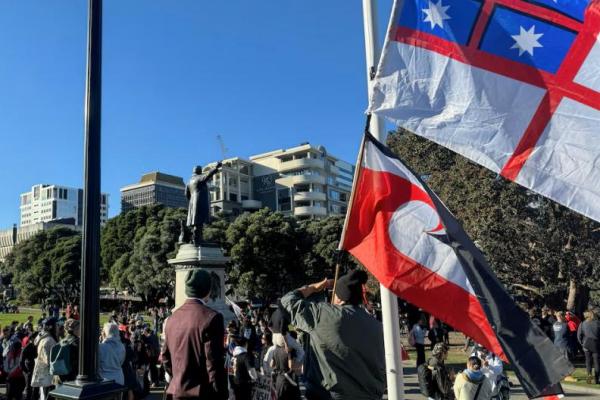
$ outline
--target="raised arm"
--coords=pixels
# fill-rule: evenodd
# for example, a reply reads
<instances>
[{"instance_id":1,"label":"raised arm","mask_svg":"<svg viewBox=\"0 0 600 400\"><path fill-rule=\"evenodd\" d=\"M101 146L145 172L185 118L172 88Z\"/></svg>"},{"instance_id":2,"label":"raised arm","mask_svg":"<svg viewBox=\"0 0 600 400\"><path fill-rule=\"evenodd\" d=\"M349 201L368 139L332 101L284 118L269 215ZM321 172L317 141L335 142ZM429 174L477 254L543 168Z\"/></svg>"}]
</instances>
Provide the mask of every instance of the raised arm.
<instances>
[{"instance_id":1,"label":"raised arm","mask_svg":"<svg viewBox=\"0 0 600 400\"><path fill-rule=\"evenodd\" d=\"M209 180L220 170L222 166L222 162L218 162L215 168L214 168L207 174L203 180L205 182Z\"/></svg>"},{"instance_id":2,"label":"raised arm","mask_svg":"<svg viewBox=\"0 0 600 400\"><path fill-rule=\"evenodd\" d=\"M292 324L302 331L309 332L313 330L318 320L319 306L306 298L316 293L320 293L327 288L332 286L332 281L326 280L306 286L302 288L293 291L285 295L281 300L282 305L291 316Z\"/></svg>"}]
</instances>

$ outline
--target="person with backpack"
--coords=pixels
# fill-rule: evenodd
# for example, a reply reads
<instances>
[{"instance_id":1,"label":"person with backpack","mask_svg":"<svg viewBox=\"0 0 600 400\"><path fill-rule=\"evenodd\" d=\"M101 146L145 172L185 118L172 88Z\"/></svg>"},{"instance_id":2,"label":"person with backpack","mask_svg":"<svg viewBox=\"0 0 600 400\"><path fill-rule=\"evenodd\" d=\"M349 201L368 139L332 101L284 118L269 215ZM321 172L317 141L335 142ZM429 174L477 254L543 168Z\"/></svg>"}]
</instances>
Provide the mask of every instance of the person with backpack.
<instances>
[{"instance_id":1,"label":"person with backpack","mask_svg":"<svg viewBox=\"0 0 600 400\"><path fill-rule=\"evenodd\" d=\"M445 364L448 354L448 346L443 343L437 343L432 351L432 357L425 363L420 364L417 368L418 381L420 390L423 395L429 399L438 400L453 400L452 383L454 376L453 372L448 370Z\"/></svg>"},{"instance_id":2,"label":"person with backpack","mask_svg":"<svg viewBox=\"0 0 600 400\"><path fill-rule=\"evenodd\" d=\"M80 325L79 321L72 319L68 319L64 325L66 336L62 339L52 348L50 358L50 373L58 377L60 383L74 381L78 375L79 349Z\"/></svg>"},{"instance_id":3,"label":"person with backpack","mask_svg":"<svg viewBox=\"0 0 600 400\"><path fill-rule=\"evenodd\" d=\"M454 385L454 393L456 400L490 400L493 394L491 381L486 377L482 369L482 361L479 357L471 356L467 362L467 368L457 376Z\"/></svg>"}]
</instances>

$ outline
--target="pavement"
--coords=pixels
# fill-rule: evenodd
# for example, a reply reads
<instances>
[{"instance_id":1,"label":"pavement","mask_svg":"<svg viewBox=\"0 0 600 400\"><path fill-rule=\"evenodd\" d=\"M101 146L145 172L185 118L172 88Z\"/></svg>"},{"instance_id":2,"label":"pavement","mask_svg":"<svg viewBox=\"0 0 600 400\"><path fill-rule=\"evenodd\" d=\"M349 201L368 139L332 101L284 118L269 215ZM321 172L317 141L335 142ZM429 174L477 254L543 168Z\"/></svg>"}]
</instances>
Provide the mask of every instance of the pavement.
<instances>
[{"instance_id":1,"label":"pavement","mask_svg":"<svg viewBox=\"0 0 600 400\"><path fill-rule=\"evenodd\" d=\"M404 364L404 375L405 395L404 400L423 400L426 398L420 394L416 372L416 369L413 363L409 361ZM566 398L589 399L600 399L600 389L592 389L579 387L572 385L563 385L563 389L565 390ZM513 381L514 386L511 391L511 400L529 400L516 380ZM158 388L152 390L146 400L162 400L163 396L163 388ZM384 396L384 400L388 399L387 395Z\"/></svg>"}]
</instances>

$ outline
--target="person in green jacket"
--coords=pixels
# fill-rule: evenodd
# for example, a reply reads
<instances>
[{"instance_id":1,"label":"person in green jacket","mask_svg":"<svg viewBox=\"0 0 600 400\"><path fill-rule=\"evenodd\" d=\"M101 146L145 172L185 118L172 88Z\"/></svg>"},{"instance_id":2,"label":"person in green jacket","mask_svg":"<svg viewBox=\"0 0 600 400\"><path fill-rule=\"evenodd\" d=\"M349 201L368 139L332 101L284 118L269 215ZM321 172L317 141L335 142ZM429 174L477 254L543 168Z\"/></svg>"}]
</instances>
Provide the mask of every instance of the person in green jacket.
<instances>
[{"instance_id":1,"label":"person in green jacket","mask_svg":"<svg viewBox=\"0 0 600 400\"><path fill-rule=\"evenodd\" d=\"M324 294L325 290L333 287L333 281L327 279L295 290L285 295L281 300L283 307L290 315L292 323L297 329L306 333L307 339L304 372L306 384L306 399L311 400L377 400L382 398L385 387L385 363L382 324L368 313L360 306L363 302L363 286L368 280L367 274L361 270L353 270L339 279L335 287L334 304L327 303Z\"/></svg>"}]
</instances>

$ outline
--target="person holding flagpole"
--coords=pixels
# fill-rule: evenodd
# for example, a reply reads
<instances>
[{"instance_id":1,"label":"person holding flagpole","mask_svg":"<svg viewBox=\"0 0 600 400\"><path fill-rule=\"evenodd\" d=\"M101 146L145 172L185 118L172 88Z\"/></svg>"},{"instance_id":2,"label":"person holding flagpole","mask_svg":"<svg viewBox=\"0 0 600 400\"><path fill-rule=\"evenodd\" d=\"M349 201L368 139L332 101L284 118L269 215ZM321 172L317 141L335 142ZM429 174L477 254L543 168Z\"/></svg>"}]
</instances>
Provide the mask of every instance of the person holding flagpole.
<instances>
[{"instance_id":1,"label":"person holding flagpole","mask_svg":"<svg viewBox=\"0 0 600 400\"><path fill-rule=\"evenodd\" d=\"M306 399L311 400L374 400L382 398L385 388L385 361L382 324L360 307L363 297L362 289L368 278L366 272L359 270L353 270L337 280L333 305L325 300L325 296L318 295L333 287L333 280L326 280L306 286L286 294L281 300L282 305L289 314L293 325L308 334L308 350L305 357L304 370L306 385Z\"/></svg>"}]
</instances>

